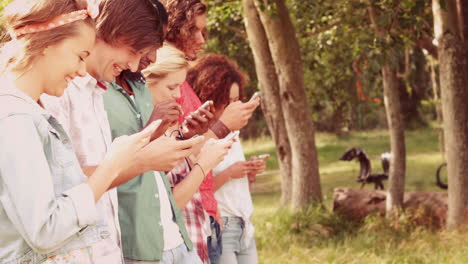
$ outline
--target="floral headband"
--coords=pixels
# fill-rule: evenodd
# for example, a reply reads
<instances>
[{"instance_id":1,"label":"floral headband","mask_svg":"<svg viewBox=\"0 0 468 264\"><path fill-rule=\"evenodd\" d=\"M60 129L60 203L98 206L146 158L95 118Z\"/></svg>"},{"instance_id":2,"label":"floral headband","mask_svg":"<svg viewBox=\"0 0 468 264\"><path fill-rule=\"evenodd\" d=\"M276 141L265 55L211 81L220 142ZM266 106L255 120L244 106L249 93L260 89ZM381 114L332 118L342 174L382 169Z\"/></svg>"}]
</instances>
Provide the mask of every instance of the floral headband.
<instances>
[{"instance_id":1,"label":"floral headband","mask_svg":"<svg viewBox=\"0 0 468 264\"><path fill-rule=\"evenodd\" d=\"M100 0L87 0L88 4L86 9L75 11L57 16L46 22L33 24L24 26L14 30L11 34L12 37L15 38L28 34L50 30L73 22L86 19L89 16L94 19L98 16L99 12L99 6Z\"/></svg>"}]
</instances>

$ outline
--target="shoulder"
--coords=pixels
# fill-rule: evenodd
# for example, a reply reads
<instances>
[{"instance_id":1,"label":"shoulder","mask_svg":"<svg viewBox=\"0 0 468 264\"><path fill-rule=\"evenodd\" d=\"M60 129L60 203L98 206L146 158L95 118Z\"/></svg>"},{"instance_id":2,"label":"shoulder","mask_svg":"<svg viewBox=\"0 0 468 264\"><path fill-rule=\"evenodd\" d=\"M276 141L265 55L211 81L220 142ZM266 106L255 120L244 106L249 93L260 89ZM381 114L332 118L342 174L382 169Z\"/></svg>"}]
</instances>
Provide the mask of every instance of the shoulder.
<instances>
[{"instance_id":1,"label":"shoulder","mask_svg":"<svg viewBox=\"0 0 468 264\"><path fill-rule=\"evenodd\" d=\"M29 102L17 96L9 94L0 94L0 105L3 105L0 109L0 118L2 118L13 115L18 114L32 115L36 115L38 114L36 108Z\"/></svg>"}]
</instances>

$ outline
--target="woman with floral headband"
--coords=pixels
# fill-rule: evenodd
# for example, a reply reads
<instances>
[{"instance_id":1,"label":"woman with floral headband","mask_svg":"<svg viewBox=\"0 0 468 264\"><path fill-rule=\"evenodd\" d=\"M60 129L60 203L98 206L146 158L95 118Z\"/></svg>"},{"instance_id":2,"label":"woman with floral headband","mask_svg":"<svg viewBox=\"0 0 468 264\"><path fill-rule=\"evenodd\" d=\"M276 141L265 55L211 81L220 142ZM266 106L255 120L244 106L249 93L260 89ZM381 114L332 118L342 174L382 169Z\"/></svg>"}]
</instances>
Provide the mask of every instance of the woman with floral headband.
<instances>
[{"instance_id":1,"label":"woman with floral headband","mask_svg":"<svg viewBox=\"0 0 468 264\"><path fill-rule=\"evenodd\" d=\"M107 189L118 174L129 166L127 156L135 154L146 145L157 124L151 125L140 133L116 139L106 159L91 177L85 178L71 146L69 138L55 118L43 109L39 97L43 94L61 96L68 84L74 77L85 75L85 61L93 47L95 39L94 23L91 17L96 15L97 7L78 0L15 0L4 10L3 21L12 39L3 46L1 51L0 78L0 149L0 252L0 262L9 264L26 263L32 264L67 263L77 263L82 264L93 263L90 246L100 239L97 230L94 226L98 218L95 203Z\"/></svg>"}]
</instances>

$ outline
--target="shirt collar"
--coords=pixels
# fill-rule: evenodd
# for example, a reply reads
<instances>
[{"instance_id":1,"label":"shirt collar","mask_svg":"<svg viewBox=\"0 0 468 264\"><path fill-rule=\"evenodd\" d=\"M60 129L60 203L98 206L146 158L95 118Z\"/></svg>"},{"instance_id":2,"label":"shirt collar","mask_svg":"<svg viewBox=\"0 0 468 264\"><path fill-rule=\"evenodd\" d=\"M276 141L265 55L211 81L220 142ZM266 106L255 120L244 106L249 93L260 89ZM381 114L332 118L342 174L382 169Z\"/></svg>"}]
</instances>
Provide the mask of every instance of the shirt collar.
<instances>
[{"instance_id":1,"label":"shirt collar","mask_svg":"<svg viewBox=\"0 0 468 264\"><path fill-rule=\"evenodd\" d=\"M91 92L92 93L96 93L101 94L105 92L106 91L99 86L98 87L97 80L88 73L85 76L81 77L75 77L70 83L78 88L78 90ZM103 83L106 85L105 81Z\"/></svg>"}]
</instances>

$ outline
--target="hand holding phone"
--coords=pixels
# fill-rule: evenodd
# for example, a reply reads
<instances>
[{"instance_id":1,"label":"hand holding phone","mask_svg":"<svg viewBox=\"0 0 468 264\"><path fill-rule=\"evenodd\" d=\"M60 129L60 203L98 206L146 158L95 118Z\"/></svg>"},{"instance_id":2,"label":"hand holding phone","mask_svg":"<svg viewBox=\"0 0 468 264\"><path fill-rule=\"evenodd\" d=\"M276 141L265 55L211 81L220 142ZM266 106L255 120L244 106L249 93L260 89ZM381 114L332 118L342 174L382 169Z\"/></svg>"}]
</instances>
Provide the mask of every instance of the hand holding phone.
<instances>
[{"instance_id":1,"label":"hand holding phone","mask_svg":"<svg viewBox=\"0 0 468 264\"><path fill-rule=\"evenodd\" d=\"M225 138L221 139L223 141L229 141L234 139L238 137L236 136L238 136L240 132L237 130L235 131L233 131L228 134Z\"/></svg>"},{"instance_id":2,"label":"hand holding phone","mask_svg":"<svg viewBox=\"0 0 468 264\"><path fill-rule=\"evenodd\" d=\"M210 105L214 105L213 101L211 100L209 100L207 101L199 107L197 107L199 108L192 113L194 114L198 114L200 111L200 109L204 109L209 111L209 109ZM189 131L187 126L188 124L187 118L188 119L192 118L192 114L188 114L185 119L181 125L183 134L184 133L188 133Z\"/></svg>"},{"instance_id":3,"label":"hand holding phone","mask_svg":"<svg viewBox=\"0 0 468 264\"><path fill-rule=\"evenodd\" d=\"M256 157L259 159L267 160L270 156L270 154L263 154Z\"/></svg>"},{"instance_id":4,"label":"hand holding phone","mask_svg":"<svg viewBox=\"0 0 468 264\"><path fill-rule=\"evenodd\" d=\"M252 96L249 101L251 101L255 100L255 99L260 97L261 96L261 92L260 91L256 91L258 92L255 92Z\"/></svg>"}]
</instances>

